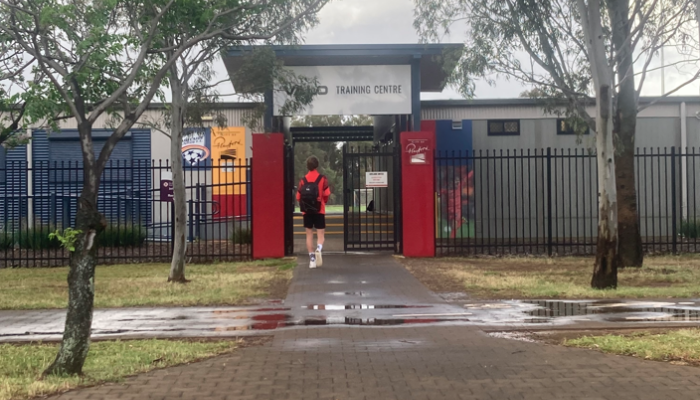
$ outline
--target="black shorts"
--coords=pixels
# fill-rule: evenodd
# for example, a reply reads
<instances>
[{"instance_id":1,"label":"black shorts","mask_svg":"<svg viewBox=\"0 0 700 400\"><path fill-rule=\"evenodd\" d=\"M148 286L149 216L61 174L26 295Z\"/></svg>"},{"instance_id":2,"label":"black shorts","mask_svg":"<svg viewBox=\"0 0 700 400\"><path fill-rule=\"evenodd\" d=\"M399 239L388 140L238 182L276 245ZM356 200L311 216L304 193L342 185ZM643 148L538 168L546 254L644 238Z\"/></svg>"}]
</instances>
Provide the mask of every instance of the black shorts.
<instances>
[{"instance_id":1,"label":"black shorts","mask_svg":"<svg viewBox=\"0 0 700 400\"><path fill-rule=\"evenodd\" d=\"M308 213L303 215L304 227L310 229L316 228L317 229L325 229L326 227L325 218L324 214L313 213Z\"/></svg>"}]
</instances>

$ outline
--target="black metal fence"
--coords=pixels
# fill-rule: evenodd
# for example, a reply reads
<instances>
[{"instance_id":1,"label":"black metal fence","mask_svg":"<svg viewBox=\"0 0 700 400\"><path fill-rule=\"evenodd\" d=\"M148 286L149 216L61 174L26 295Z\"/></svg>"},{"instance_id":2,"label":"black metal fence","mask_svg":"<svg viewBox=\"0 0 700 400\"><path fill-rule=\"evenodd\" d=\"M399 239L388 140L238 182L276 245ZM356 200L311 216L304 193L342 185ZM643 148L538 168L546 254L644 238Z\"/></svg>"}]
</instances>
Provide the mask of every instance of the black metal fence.
<instances>
[{"instance_id":1,"label":"black metal fence","mask_svg":"<svg viewBox=\"0 0 700 400\"><path fill-rule=\"evenodd\" d=\"M594 253L597 235L598 202L598 184L596 155L587 149L548 149L538 150L453 152L436 154L436 247L438 255L463 254L494 254L581 255ZM677 148L637 149L635 158L639 221L645 251L649 253L697 252L700 246L700 149L690 148L683 151Z\"/></svg>"},{"instance_id":2,"label":"black metal fence","mask_svg":"<svg viewBox=\"0 0 700 400\"><path fill-rule=\"evenodd\" d=\"M49 162L35 162L31 167L25 162L8 162L0 172L0 267L35 267L68 265L68 252L60 246L60 241L48 237L51 232L73 227L82 184L83 171L81 163L73 161L53 161ZM100 263L170 262L173 243L173 210L170 193L172 189L172 169L167 161L134 160L110 162L103 172L99 193L98 208L105 217L108 227L98 238L98 254ZM251 164L243 160L222 160L193 166L187 165L185 169L185 180L188 216L187 227L187 261L197 263L240 260L251 258L252 229L251 220Z\"/></svg>"}]
</instances>

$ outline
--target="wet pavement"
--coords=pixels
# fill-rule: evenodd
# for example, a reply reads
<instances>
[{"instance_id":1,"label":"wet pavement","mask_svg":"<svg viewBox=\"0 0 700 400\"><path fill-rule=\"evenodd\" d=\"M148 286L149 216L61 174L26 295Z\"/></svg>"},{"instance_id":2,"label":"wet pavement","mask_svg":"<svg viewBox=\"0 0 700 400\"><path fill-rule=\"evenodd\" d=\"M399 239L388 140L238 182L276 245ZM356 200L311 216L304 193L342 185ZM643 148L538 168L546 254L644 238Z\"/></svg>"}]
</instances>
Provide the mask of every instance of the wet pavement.
<instances>
[{"instance_id":1,"label":"wet pavement","mask_svg":"<svg viewBox=\"0 0 700 400\"><path fill-rule=\"evenodd\" d=\"M497 338L485 333L491 328L573 326L596 323L610 326L641 323L633 318L646 318L650 324L694 324L696 302L555 302L472 302L455 294L448 299L432 294L391 257L341 257L328 255L323 268L310 270L301 264L297 269L285 303L261 308L200 308L195 319L180 308L164 316L156 310L125 311L112 324L142 323L141 328L166 327L173 323L188 329L205 325L216 334L264 333L275 335L266 345L246 348L198 363L156 371L126 379L123 384L106 385L69 392L53 398L77 400L172 399L212 400L277 399L384 399L621 400L695 399L700 393L700 376L695 368L607 355L593 351ZM236 330L240 326L251 327L247 330ZM613 320L621 315L625 322ZM663 317L673 320L658 322Z\"/></svg>"},{"instance_id":2,"label":"wet pavement","mask_svg":"<svg viewBox=\"0 0 700 400\"><path fill-rule=\"evenodd\" d=\"M297 269L286 300L249 307L128 308L95 310L92 335L95 339L140 338L224 337L269 334L282 329L328 326L336 327L476 326L489 331L526 329L613 329L617 327L700 326L700 299L665 301L575 300L471 301L462 294L434 294L428 290L390 256L352 256L326 255L326 267L311 270L302 266ZM37 310L33 311L0 311L0 342L61 340L65 310Z\"/></svg>"}]
</instances>

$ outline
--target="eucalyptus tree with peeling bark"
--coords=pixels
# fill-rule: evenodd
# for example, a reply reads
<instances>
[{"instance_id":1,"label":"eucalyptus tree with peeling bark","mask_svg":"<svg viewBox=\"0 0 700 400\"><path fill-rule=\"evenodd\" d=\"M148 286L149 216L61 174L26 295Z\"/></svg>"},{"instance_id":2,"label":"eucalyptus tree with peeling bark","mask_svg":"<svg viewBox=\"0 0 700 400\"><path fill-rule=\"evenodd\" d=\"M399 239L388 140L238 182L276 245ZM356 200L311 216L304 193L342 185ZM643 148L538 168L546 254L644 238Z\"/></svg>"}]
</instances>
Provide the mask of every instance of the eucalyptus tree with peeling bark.
<instances>
[{"instance_id":1,"label":"eucalyptus tree with peeling bark","mask_svg":"<svg viewBox=\"0 0 700 400\"><path fill-rule=\"evenodd\" d=\"M186 283L185 266L187 219L187 211L183 164L181 151L184 131L186 127L204 127L204 114L216 114L215 123L220 126L225 125L225 117L214 109L219 97L216 87L227 80L212 82L216 76L211 65L228 47L262 43L297 44L302 41L302 35L318 22L316 14L329 0L296 0L261 3L256 7L248 8L228 17L232 28L220 36L200 43L181 54L170 67L167 79L170 88L171 102L165 111L165 124L155 121L147 121L144 125L153 127L161 131L167 130L171 141L171 166L173 174L174 246L168 282ZM304 97L303 93L316 93L318 83L283 68L270 48L265 46L244 57L244 78L249 87L254 86L257 93L275 89L274 84L292 85L300 88L287 101L283 107L292 111L299 110L311 102L312 97ZM162 33L163 52L167 58L172 58L176 49L203 30L204 26L178 17L184 10L172 9L171 29ZM221 160L212 160L215 164ZM237 33L236 28L243 29Z\"/></svg>"},{"instance_id":2,"label":"eucalyptus tree with peeling bark","mask_svg":"<svg viewBox=\"0 0 700 400\"><path fill-rule=\"evenodd\" d=\"M606 36L604 35L601 14L601 5L599 0L577 0L577 3L584 35L584 42L587 48L591 65L591 70L596 98L596 144L598 171L599 199L599 217L598 234L595 266L591 285L595 288L617 288L618 244L618 227L617 192L615 170L615 162L613 140L612 102L613 68L609 65L606 50Z\"/></svg>"},{"instance_id":3,"label":"eucalyptus tree with peeling bark","mask_svg":"<svg viewBox=\"0 0 700 400\"><path fill-rule=\"evenodd\" d=\"M593 87L592 60L585 38L580 7L576 0L416 0L415 25L420 35L426 40L439 40L442 34L451 31L458 23L465 24L468 35L465 53L451 82L459 87L466 96L474 96L474 79L485 79L493 84L495 76L512 78L533 88L529 93L546 100L548 111L567 117L578 132L598 129L594 114L586 108L597 88ZM609 0L602 6L601 23L606 55L614 74L610 87L613 111L615 175L620 210L619 223L621 239L619 243L620 266L641 266L643 259L638 219L634 172L635 128L637 113L651 104L639 104L639 95L649 72L656 70L651 66L662 46L673 46L682 56L677 65L696 66L698 38L690 32L695 28L693 6L694 0L668 0L663 11L658 8L659 0L633 0L631 7L627 1ZM665 95L674 93L699 78L699 71ZM634 65L641 65L640 72L635 72Z\"/></svg>"},{"instance_id":4,"label":"eucalyptus tree with peeling bark","mask_svg":"<svg viewBox=\"0 0 700 400\"><path fill-rule=\"evenodd\" d=\"M264 19L256 11L262 5L279 5L272 12L278 14L285 25L292 26L299 20L316 13L323 0L300 1L289 7L285 0L274 0L261 3L253 1L225 0L210 2L190 0L100 0L91 2L58 0L0 0L0 20L7 22L0 25L0 35L11 38L34 62L33 66L47 77L31 87L25 95L27 106L25 115L30 122L69 116L77 122L83 165L83 185L79 199L75 223L78 234L70 244L69 299L63 339L57 357L44 373L49 374L80 374L88 352L94 296L94 273L97 262L97 237L105 228L105 220L97 209L100 179L114 148L141 116L154 96L159 93L174 63L190 48L202 42L224 36L232 40L255 40L257 32L250 30ZM195 21L203 28L187 40L170 45L161 42L164 32L174 28L174 20L184 24ZM97 120L105 114L110 114L117 123L98 155L93 145L92 130ZM249 19L242 21L232 17L250 10Z\"/></svg>"}]
</instances>

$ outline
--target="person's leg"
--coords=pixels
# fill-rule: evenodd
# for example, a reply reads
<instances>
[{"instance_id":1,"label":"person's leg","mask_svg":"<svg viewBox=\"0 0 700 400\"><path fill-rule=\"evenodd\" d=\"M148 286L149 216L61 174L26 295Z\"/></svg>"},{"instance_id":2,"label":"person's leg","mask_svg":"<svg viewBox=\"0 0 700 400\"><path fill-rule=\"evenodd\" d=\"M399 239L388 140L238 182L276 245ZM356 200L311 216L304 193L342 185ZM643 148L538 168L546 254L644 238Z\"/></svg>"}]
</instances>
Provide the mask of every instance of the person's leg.
<instances>
[{"instance_id":1,"label":"person's leg","mask_svg":"<svg viewBox=\"0 0 700 400\"><path fill-rule=\"evenodd\" d=\"M317 232L317 241L318 245L315 252L317 264L320 268L323 264L322 250L325 239L325 215L321 214L316 216L315 225Z\"/></svg>"},{"instance_id":2,"label":"person's leg","mask_svg":"<svg viewBox=\"0 0 700 400\"><path fill-rule=\"evenodd\" d=\"M313 253L315 249L314 247L313 234L313 229L306 228L306 244L309 254Z\"/></svg>"},{"instance_id":3,"label":"person's leg","mask_svg":"<svg viewBox=\"0 0 700 400\"><path fill-rule=\"evenodd\" d=\"M318 246L322 247L324 243L325 239L325 229L318 229L317 232L317 242Z\"/></svg>"},{"instance_id":4,"label":"person's leg","mask_svg":"<svg viewBox=\"0 0 700 400\"><path fill-rule=\"evenodd\" d=\"M316 268L316 258L313 243L313 225L314 227L313 215L305 214L303 218L304 220L304 225L306 232L306 244L310 259L310 263L309 268Z\"/></svg>"}]
</instances>

